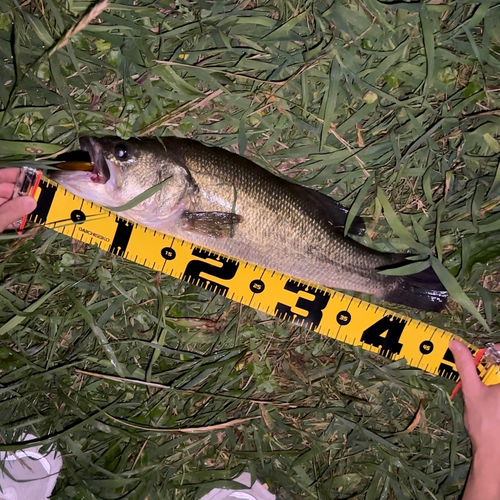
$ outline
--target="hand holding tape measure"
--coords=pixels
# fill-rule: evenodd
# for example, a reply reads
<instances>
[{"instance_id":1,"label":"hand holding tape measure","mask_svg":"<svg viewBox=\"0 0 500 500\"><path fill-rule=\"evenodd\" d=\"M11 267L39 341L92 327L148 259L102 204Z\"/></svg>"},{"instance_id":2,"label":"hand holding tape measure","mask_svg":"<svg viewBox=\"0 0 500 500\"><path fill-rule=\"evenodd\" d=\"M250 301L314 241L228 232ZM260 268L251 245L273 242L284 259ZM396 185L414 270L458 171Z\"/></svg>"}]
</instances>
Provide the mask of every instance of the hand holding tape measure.
<instances>
[{"instance_id":1,"label":"hand holding tape measure","mask_svg":"<svg viewBox=\"0 0 500 500\"><path fill-rule=\"evenodd\" d=\"M37 202L37 208L24 220L48 227L68 236L99 247L111 253L207 289L280 318L291 321L321 334L379 354L393 360L405 358L409 365L454 380L459 378L452 352L448 347L450 340L457 338L452 333L394 313L386 309L330 289L304 282L287 275L218 253L182 239L144 227L89 201L74 195L53 181L43 177L41 171L24 167L18 180L16 194L32 196ZM499 356L494 346L489 346L486 351L467 345L476 359L478 374L485 385L500 384Z\"/></svg>"},{"instance_id":2,"label":"hand holding tape measure","mask_svg":"<svg viewBox=\"0 0 500 500\"><path fill-rule=\"evenodd\" d=\"M14 223L22 218L27 214L33 211L36 207L36 203L34 199L28 196L18 197L18 193L14 193L16 180L17 182L19 178L19 168L6 168L0 170L0 233L7 229L14 229Z\"/></svg>"}]
</instances>

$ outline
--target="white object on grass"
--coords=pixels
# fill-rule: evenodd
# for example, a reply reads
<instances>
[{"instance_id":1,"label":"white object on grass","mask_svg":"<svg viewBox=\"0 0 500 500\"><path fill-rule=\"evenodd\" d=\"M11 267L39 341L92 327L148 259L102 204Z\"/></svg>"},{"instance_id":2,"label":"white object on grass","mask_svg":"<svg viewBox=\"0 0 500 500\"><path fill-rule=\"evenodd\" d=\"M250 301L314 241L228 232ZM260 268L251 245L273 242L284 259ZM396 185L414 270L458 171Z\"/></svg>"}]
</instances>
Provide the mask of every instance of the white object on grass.
<instances>
[{"instance_id":1,"label":"white object on grass","mask_svg":"<svg viewBox=\"0 0 500 500\"><path fill-rule=\"evenodd\" d=\"M60 470L62 466L62 456L56 449L44 455L38 452L41 447L33 447L13 452L0 452L0 500L47 500L50 496L55 485ZM27 433L21 440L25 441L37 438Z\"/></svg>"},{"instance_id":2,"label":"white object on grass","mask_svg":"<svg viewBox=\"0 0 500 500\"><path fill-rule=\"evenodd\" d=\"M248 489L235 490L229 489L215 488L201 498L200 500L275 500L276 496L269 492L259 481L255 481L252 486L251 481L251 476L249 473L245 472L233 480L248 487Z\"/></svg>"}]
</instances>

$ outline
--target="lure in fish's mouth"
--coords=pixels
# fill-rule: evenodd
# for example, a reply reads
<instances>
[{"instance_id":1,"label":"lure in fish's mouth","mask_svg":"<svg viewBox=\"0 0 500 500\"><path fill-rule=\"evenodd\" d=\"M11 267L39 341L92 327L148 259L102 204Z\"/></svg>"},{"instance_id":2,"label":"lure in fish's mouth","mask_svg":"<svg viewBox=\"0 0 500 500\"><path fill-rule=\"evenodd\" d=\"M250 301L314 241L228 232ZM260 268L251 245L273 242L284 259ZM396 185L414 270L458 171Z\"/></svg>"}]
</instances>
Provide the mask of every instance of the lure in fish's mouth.
<instances>
[{"instance_id":1,"label":"lure in fish's mouth","mask_svg":"<svg viewBox=\"0 0 500 500\"><path fill-rule=\"evenodd\" d=\"M121 179L120 169L114 162L113 157L109 158L106 148L108 144L100 138L90 137L81 137L80 142L81 150L63 154L57 157L57 169L50 172L50 178L72 193L93 202L111 207L120 206L124 203L117 198L117 185Z\"/></svg>"}]
</instances>

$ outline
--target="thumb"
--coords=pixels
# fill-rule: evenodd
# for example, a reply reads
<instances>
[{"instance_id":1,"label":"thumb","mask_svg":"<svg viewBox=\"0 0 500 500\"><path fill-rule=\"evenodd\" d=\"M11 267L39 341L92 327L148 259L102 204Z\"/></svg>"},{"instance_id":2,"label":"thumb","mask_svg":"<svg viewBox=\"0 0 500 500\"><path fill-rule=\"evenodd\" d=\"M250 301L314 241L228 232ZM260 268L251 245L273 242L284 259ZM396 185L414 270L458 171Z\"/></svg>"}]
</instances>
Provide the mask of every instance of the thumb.
<instances>
[{"instance_id":1,"label":"thumb","mask_svg":"<svg viewBox=\"0 0 500 500\"><path fill-rule=\"evenodd\" d=\"M37 204L35 200L28 196L22 196L4 203L0 208L0 232L4 231L6 227L22 218L25 215L32 212L36 208Z\"/></svg>"},{"instance_id":2,"label":"thumb","mask_svg":"<svg viewBox=\"0 0 500 500\"><path fill-rule=\"evenodd\" d=\"M452 340L449 345L449 347L453 354L456 366L462 381L462 391L465 399L466 399L482 389L485 386L479 377L473 357L467 346L461 342L456 340Z\"/></svg>"}]
</instances>

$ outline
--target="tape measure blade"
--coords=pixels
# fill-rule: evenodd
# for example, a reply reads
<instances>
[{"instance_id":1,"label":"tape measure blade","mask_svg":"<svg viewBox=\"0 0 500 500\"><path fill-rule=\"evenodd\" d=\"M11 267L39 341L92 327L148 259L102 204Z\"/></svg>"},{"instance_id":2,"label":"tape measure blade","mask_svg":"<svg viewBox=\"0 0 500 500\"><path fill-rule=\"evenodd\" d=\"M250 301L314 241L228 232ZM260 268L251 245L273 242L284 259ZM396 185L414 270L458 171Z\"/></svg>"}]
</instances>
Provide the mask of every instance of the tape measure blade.
<instances>
[{"instance_id":1,"label":"tape measure blade","mask_svg":"<svg viewBox=\"0 0 500 500\"><path fill-rule=\"evenodd\" d=\"M96 244L104 250L183 280L285 320L293 322L321 334L355 346L359 346L392 360L405 358L410 365L456 381L458 376L451 352L448 348L449 341L455 337L452 333L423 323L343 293L297 280L289 276L232 258L138 225L94 204L73 195L50 180L43 178L35 194L38 205L30 220L87 243ZM488 370L480 367L480 374L490 380L500 380L498 368Z\"/></svg>"}]
</instances>

